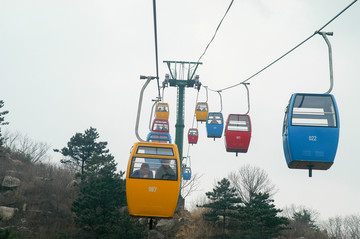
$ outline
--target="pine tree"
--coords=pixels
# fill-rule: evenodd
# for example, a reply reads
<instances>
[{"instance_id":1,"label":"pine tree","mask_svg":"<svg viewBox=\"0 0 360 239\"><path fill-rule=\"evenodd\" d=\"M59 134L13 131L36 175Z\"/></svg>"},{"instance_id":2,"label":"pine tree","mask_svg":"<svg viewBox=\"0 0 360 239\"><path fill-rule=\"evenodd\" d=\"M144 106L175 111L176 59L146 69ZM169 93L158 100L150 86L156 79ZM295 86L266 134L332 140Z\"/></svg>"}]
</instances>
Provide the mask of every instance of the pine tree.
<instances>
[{"instance_id":1,"label":"pine tree","mask_svg":"<svg viewBox=\"0 0 360 239\"><path fill-rule=\"evenodd\" d=\"M61 163L76 171L80 171L83 176L85 168L88 160L95 155L105 155L110 151L106 149L107 142L96 142L99 137L98 131L94 128L90 127L90 129L86 129L84 134L80 133L76 133L70 140L67 144L67 147L65 147L60 150L54 149L55 152L60 152L64 156L68 158L61 159Z\"/></svg>"},{"instance_id":2,"label":"pine tree","mask_svg":"<svg viewBox=\"0 0 360 239\"><path fill-rule=\"evenodd\" d=\"M0 125L7 125L8 123L9 122L4 122L5 118L4 116L10 112L8 111L2 111L2 112L0 111ZM2 146L4 142L4 139L1 133L1 127L0 130L0 146ZM0 100L0 109L4 106L4 101L2 100Z\"/></svg>"},{"instance_id":3,"label":"pine tree","mask_svg":"<svg viewBox=\"0 0 360 239\"><path fill-rule=\"evenodd\" d=\"M240 223L239 224L238 229L235 234L235 238L263 239L270 238L274 238L278 236L282 230L286 229L285 225L286 226L289 222L287 218L278 216L276 215L282 211L280 209L276 209L273 204L273 200L269 198L269 194L256 193L253 197L251 201L246 203L238 208L238 212L237 217Z\"/></svg>"},{"instance_id":4,"label":"pine tree","mask_svg":"<svg viewBox=\"0 0 360 239\"><path fill-rule=\"evenodd\" d=\"M315 224L315 222L312 218L312 215L310 211L306 209L302 209L298 211L295 211L293 214L293 218L294 222L305 225L306 226L314 230L318 230L318 228Z\"/></svg>"},{"instance_id":5,"label":"pine tree","mask_svg":"<svg viewBox=\"0 0 360 239\"><path fill-rule=\"evenodd\" d=\"M121 208L126 205L125 181L122 178L124 172L116 173L116 164L112 155L108 154L106 155L96 155L88 160L82 177L83 179L80 184L80 194L78 199L73 202L72 210L75 214L75 222L84 230L89 232L97 238L143 238L145 228L129 216L128 212L122 212Z\"/></svg>"},{"instance_id":6,"label":"pine tree","mask_svg":"<svg viewBox=\"0 0 360 239\"><path fill-rule=\"evenodd\" d=\"M206 195L211 202L203 205L201 207L209 208L211 210L204 214L206 220L212 221L216 223L222 220L221 225L222 223L222 232L223 238L227 237L225 231L227 223L226 219L232 218L235 209L236 209L238 204L241 203L241 199L236 195L236 188L230 187L230 183L228 179L224 178L221 181L217 182L217 187L216 185L212 192L207 192Z\"/></svg>"},{"instance_id":7,"label":"pine tree","mask_svg":"<svg viewBox=\"0 0 360 239\"><path fill-rule=\"evenodd\" d=\"M282 235L286 237L297 238L303 237L311 239L318 239L329 238L326 232L321 230L316 224L315 221L314 216L316 212L303 208L296 210L292 213L292 218L290 219L289 230L282 232Z\"/></svg>"}]
</instances>

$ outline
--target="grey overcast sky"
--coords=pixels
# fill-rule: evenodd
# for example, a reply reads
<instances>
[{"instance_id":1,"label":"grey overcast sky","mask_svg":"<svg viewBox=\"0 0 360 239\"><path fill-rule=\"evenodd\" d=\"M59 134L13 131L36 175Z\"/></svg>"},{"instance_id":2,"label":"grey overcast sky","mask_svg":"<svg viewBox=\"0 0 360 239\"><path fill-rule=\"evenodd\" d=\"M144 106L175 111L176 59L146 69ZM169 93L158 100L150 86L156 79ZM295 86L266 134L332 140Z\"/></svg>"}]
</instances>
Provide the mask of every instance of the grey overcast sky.
<instances>
[{"instance_id":1,"label":"grey overcast sky","mask_svg":"<svg viewBox=\"0 0 360 239\"><path fill-rule=\"evenodd\" d=\"M137 141L134 130L139 94L144 81L139 79L139 75L155 75L155 61L152 0L91 1L85 0L1 0L0 6L0 99L5 100L5 109L11 111L5 118L11 123L3 129L12 132L20 132L37 141L49 143L53 148L62 148L76 132L83 132L91 126L99 130L100 140L109 142L109 148L118 163L118 170L126 170L131 145ZM356 3L323 30L335 32L329 39L333 49L334 85L333 92L338 104L341 124L338 151L333 165L328 171L314 171L311 179L306 170L288 170L283 153L281 132L285 108L292 93L299 92L324 93L329 87L328 49L322 37L318 34L280 61L249 81L253 133L248 153L237 156L225 151L223 138L215 140L206 138L205 124L199 124L200 136L198 144L189 148L193 173L201 174L200 189L187 199L186 207L191 208L194 202L212 190L214 183L246 164L263 168L278 189L278 193L273 197L278 208L294 205L302 205L318 211L323 218L360 213L360 159L358 151L360 145L359 112L360 26L360 4ZM203 64L196 70L201 82L213 89L220 89L241 82L307 38L352 2L329 0L245 0L234 2L215 39L202 59ZM157 0L159 63L160 82L168 71L163 60L197 61L211 38L230 1L218 0ZM225 117L230 113L243 113L247 107L245 90L241 86L222 92L222 111ZM140 134L143 138L147 135L152 101L157 95L156 85L153 81L146 90L140 124ZM186 89L185 132L191 127L196 99L196 89ZM166 88L164 100L170 104L171 136L175 139L176 88ZM218 93L209 92L210 111L219 111L221 107ZM199 101L206 100L205 90L200 89ZM60 156L52 153L52 161L58 163ZM185 143L184 156L189 147Z\"/></svg>"}]
</instances>

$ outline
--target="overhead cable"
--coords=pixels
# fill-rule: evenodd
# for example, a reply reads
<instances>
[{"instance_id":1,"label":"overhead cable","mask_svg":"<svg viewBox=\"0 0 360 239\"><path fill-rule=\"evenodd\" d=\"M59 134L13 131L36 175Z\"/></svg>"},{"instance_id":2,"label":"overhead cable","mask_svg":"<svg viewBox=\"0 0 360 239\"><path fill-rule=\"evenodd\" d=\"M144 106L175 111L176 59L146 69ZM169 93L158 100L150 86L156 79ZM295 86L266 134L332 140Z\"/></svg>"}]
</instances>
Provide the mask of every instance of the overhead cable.
<instances>
[{"instance_id":1,"label":"overhead cable","mask_svg":"<svg viewBox=\"0 0 360 239\"><path fill-rule=\"evenodd\" d=\"M279 61L280 60L299 47L307 41L317 34L323 29L327 26L344 12L356 2L358 1L356 0L355 0L345 8L329 21L318 30L316 31L311 35L300 43L284 54L266 66L260 70L243 81L234 85L218 90L214 90L209 88L208 89L215 92L227 90L231 88L233 88L242 84L248 81L262 72Z\"/></svg>"},{"instance_id":2,"label":"overhead cable","mask_svg":"<svg viewBox=\"0 0 360 239\"><path fill-rule=\"evenodd\" d=\"M153 9L154 27L154 31L155 45L155 49L156 67L156 76L158 89L158 93L159 99L161 99L160 90L159 78L158 61L158 52L157 35L157 28L156 11L156 0L153 0Z\"/></svg>"},{"instance_id":3,"label":"overhead cable","mask_svg":"<svg viewBox=\"0 0 360 239\"><path fill-rule=\"evenodd\" d=\"M224 19L231 7L234 1L235 0L232 0L223 17L218 25L214 34L212 38L206 47L204 51L200 57L199 58L197 62L200 62L201 59L205 54L210 45L214 39Z\"/></svg>"}]
</instances>

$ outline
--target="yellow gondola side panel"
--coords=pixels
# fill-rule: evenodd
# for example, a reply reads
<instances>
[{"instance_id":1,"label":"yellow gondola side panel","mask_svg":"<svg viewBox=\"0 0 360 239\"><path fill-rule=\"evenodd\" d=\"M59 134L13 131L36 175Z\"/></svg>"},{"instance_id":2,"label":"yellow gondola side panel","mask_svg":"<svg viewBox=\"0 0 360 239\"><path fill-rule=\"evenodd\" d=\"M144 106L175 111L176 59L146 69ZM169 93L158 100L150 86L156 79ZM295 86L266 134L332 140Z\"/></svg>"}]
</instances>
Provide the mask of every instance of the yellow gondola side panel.
<instances>
[{"instance_id":1,"label":"yellow gondola side panel","mask_svg":"<svg viewBox=\"0 0 360 239\"><path fill-rule=\"evenodd\" d=\"M157 102L155 114L156 118L160 119L164 119L168 120L169 116L169 107L168 103L164 103L160 102L158 104Z\"/></svg>"},{"instance_id":2,"label":"yellow gondola side panel","mask_svg":"<svg viewBox=\"0 0 360 239\"><path fill-rule=\"evenodd\" d=\"M129 214L134 216L155 217L161 217L166 218L173 217L176 207L180 189L180 161L177 146L174 144L167 144L144 142L137 142L133 147L132 153L131 153L128 165L126 181L126 192ZM166 159L175 160L177 165L176 170L176 180L163 180L152 178L154 179L135 178L129 177L133 167L132 162L135 157ZM150 147L171 148L175 152L173 156L156 155L156 156L149 154L137 154L137 149L142 146L143 147Z\"/></svg>"}]
</instances>

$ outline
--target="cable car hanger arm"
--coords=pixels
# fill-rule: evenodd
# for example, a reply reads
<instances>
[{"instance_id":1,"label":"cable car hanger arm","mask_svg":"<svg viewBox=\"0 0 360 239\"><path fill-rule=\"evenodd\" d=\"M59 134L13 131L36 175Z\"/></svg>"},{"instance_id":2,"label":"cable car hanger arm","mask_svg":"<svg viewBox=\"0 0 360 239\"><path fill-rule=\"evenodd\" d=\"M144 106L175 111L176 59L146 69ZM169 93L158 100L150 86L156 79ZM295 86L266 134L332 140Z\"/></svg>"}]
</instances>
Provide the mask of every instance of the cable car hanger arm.
<instances>
[{"instance_id":1,"label":"cable car hanger arm","mask_svg":"<svg viewBox=\"0 0 360 239\"><path fill-rule=\"evenodd\" d=\"M330 86L329 90L324 94L328 94L332 91L333 87L333 72L332 55L332 50L331 45L327 37L327 35L332 36L333 34L333 32L322 32L318 31L315 33L322 35L322 36L327 44L328 48L329 58L329 62L330 80Z\"/></svg>"},{"instance_id":2,"label":"cable car hanger arm","mask_svg":"<svg viewBox=\"0 0 360 239\"><path fill-rule=\"evenodd\" d=\"M220 103L221 107L220 112L222 112L222 107L223 109L222 102L222 98L221 91L217 91L217 92L219 95L220 99Z\"/></svg>"},{"instance_id":3,"label":"cable car hanger arm","mask_svg":"<svg viewBox=\"0 0 360 239\"><path fill-rule=\"evenodd\" d=\"M138 106L137 116L135 128L135 132L137 139L141 142L145 142L145 140L144 140L139 136L138 131L140 117L142 104L143 96L144 91L147 86L150 82L152 80L157 78L158 77L150 76L140 76L140 79L147 79L147 80L143 86L140 92L140 94Z\"/></svg>"},{"instance_id":4,"label":"cable car hanger arm","mask_svg":"<svg viewBox=\"0 0 360 239\"><path fill-rule=\"evenodd\" d=\"M250 108L250 101L249 90L247 85L251 84L249 83L243 83L243 84L245 87L247 91L247 97L248 105L248 109L246 113L247 114L249 114Z\"/></svg>"}]
</instances>

